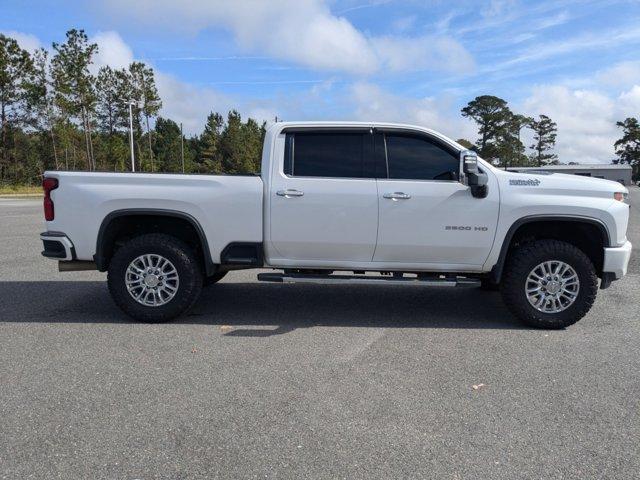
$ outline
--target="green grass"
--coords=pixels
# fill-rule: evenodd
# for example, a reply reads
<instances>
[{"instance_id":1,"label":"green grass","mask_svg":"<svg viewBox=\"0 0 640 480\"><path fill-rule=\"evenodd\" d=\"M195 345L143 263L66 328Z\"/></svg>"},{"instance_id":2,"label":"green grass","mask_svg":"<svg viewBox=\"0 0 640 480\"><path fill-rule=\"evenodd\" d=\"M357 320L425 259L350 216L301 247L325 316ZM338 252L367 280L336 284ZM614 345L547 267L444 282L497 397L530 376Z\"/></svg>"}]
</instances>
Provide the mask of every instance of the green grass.
<instances>
[{"instance_id":1,"label":"green grass","mask_svg":"<svg viewBox=\"0 0 640 480\"><path fill-rule=\"evenodd\" d=\"M37 194L42 194L42 186L12 185L5 185L0 187L0 195L14 195Z\"/></svg>"}]
</instances>

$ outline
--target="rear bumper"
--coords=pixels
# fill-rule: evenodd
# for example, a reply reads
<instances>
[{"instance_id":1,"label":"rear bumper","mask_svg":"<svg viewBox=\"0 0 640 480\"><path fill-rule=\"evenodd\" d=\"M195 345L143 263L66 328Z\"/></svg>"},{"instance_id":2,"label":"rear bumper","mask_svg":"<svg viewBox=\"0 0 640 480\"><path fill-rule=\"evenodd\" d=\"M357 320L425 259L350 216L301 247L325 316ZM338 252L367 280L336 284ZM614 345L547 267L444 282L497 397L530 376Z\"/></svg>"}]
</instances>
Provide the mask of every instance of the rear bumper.
<instances>
[{"instance_id":1,"label":"rear bumper","mask_svg":"<svg viewBox=\"0 0 640 480\"><path fill-rule=\"evenodd\" d=\"M621 278L626 275L632 249L632 245L628 240L621 247L605 248L604 258L603 273L609 273L612 278L616 280Z\"/></svg>"},{"instance_id":2,"label":"rear bumper","mask_svg":"<svg viewBox=\"0 0 640 480\"><path fill-rule=\"evenodd\" d=\"M41 252L44 257L50 258L62 261L71 261L76 259L75 249L70 239L63 232L52 232L48 231L40 234L40 238L43 242L44 250Z\"/></svg>"}]
</instances>

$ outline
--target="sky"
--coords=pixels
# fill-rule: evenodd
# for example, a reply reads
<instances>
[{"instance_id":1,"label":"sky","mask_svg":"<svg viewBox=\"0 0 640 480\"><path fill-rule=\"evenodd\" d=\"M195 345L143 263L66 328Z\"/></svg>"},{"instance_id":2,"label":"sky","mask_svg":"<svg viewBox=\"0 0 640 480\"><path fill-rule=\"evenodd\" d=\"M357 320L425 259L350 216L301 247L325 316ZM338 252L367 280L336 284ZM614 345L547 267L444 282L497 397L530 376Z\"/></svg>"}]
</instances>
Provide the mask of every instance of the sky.
<instances>
[{"instance_id":1,"label":"sky","mask_svg":"<svg viewBox=\"0 0 640 480\"><path fill-rule=\"evenodd\" d=\"M82 28L99 47L93 71L103 64L121 68L136 59L153 66L163 103L162 115L183 123L187 134L200 133L209 111L225 112L232 108L259 120L343 120L392 121L426 126L454 138L477 139L476 125L460 116L460 109L478 95L490 94L506 99L513 111L531 116L546 114L559 124L556 151L561 162L608 163L615 157L613 144L621 133L614 123L629 116L640 117L640 0L421 0L226 0L124 0L98 1L0 0L0 32L16 38L24 49L51 48L51 42L63 42L67 29ZM529 132L523 134L526 145L532 144Z\"/></svg>"}]
</instances>

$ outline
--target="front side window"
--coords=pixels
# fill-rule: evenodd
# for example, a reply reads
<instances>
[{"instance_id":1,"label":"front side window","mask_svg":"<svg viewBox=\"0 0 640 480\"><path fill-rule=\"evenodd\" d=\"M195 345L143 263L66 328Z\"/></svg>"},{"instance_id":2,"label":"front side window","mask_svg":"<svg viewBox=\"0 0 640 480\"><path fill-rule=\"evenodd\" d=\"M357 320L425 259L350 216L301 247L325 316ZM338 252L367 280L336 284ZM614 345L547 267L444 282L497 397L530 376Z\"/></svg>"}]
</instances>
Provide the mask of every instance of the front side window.
<instances>
[{"instance_id":1,"label":"front side window","mask_svg":"<svg viewBox=\"0 0 640 480\"><path fill-rule=\"evenodd\" d=\"M294 176L311 177L328 177L361 178L365 176L364 155L364 148L365 134L353 132L298 132L287 134L284 169L286 174Z\"/></svg>"},{"instance_id":2,"label":"front side window","mask_svg":"<svg viewBox=\"0 0 640 480\"><path fill-rule=\"evenodd\" d=\"M454 152L448 150L424 137L412 135L396 134L386 134L386 152L388 168L388 179L432 180L459 180L459 158Z\"/></svg>"}]
</instances>

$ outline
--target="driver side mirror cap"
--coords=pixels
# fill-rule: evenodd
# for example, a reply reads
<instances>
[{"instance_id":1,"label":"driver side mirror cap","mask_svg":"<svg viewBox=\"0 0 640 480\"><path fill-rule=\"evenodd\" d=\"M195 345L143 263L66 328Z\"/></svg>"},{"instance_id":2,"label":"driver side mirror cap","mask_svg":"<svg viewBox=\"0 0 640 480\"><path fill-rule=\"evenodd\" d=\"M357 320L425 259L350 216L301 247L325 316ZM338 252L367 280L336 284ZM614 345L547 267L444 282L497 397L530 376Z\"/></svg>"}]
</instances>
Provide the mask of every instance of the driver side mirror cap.
<instances>
[{"instance_id":1,"label":"driver side mirror cap","mask_svg":"<svg viewBox=\"0 0 640 480\"><path fill-rule=\"evenodd\" d=\"M471 150L465 150L460 153L463 167L463 171L465 174L474 173L478 173L478 158L476 153Z\"/></svg>"},{"instance_id":2,"label":"driver side mirror cap","mask_svg":"<svg viewBox=\"0 0 640 480\"><path fill-rule=\"evenodd\" d=\"M467 179L467 183L471 190L472 195L477 198L485 198L488 193L488 177L486 173L480 171L478 164L478 157L476 153L470 150L465 150L460 153L460 156L463 167L463 171Z\"/></svg>"}]
</instances>

